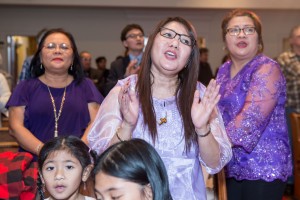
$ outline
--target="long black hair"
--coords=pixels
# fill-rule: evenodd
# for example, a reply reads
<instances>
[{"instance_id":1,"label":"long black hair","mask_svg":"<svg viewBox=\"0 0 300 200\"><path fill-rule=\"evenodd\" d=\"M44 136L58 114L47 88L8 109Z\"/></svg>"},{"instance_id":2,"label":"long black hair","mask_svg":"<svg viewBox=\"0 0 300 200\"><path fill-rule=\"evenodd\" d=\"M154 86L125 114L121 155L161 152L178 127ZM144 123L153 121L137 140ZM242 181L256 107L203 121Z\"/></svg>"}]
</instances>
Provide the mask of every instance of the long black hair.
<instances>
[{"instance_id":1,"label":"long black hair","mask_svg":"<svg viewBox=\"0 0 300 200\"><path fill-rule=\"evenodd\" d=\"M70 66L68 70L68 73L73 76L75 81L78 83L80 83L84 77L83 69L77 47L73 35L70 33L61 28L57 28L55 29L51 29L46 32L41 39L38 45L38 49L33 57L30 65L31 77L34 78L38 77L45 73L45 69L42 67L41 69L41 52L44 46L45 39L50 35L52 34L59 33L63 34L70 40L72 51L73 49L73 56L72 67Z\"/></svg>"},{"instance_id":2,"label":"long black hair","mask_svg":"<svg viewBox=\"0 0 300 200\"><path fill-rule=\"evenodd\" d=\"M163 162L159 155L153 147L145 141L141 139L131 139L133 140L119 142L111 146L105 151L100 155L95 164L93 172L94 177L101 172L111 176L120 178L139 184L143 186L150 184L152 190L153 196L153 200L171 200L172 198L169 189L169 185L167 173Z\"/></svg>"}]
</instances>

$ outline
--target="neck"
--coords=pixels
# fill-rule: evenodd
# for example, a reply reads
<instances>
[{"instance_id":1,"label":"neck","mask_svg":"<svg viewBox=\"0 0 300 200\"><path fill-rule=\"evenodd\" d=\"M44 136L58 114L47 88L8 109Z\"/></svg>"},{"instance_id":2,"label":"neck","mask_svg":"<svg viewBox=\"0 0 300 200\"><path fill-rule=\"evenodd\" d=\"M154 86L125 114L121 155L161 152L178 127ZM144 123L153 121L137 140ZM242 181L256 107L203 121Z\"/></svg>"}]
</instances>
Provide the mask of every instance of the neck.
<instances>
[{"instance_id":1,"label":"neck","mask_svg":"<svg viewBox=\"0 0 300 200\"><path fill-rule=\"evenodd\" d=\"M230 72L231 70L231 77L234 77L248 62L253 58L249 59L239 60L232 58L232 64Z\"/></svg>"},{"instance_id":2,"label":"neck","mask_svg":"<svg viewBox=\"0 0 300 200\"><path fill-rule=\"evenodd\" d=\"M51 87L53 87L60 88L65 87L71 82L69 77L72 77L68 74L59 75L57 74L52 74L46 73L41 76L40 75L40 80L47 85Z\"/></svg>"},{"instance_id":3,"label":"neck","mask_svg":"<svg viewBox=\"0 0 300 200\"><path fill-rule=\"evenodd\" d=\"M299 47L297 46L293 46L293 50L296 55L299 56L300 56L300 45Z\"/></svg>"},{"instance_id":4,"label":"neck","mask_svg":"<svg viewBox=\"0 0 300 200\"><path fill-rule=\"evenodd\" d=\"M136 57L140 55L142 52L143 51L137 50L130 50L129 52L128 50L128 54L130 54Z\"/></svg>"},{"instance_id":5,"label":"neck","mask_svg":"<svg viewBox=\"0 0 300 200\"><path fill-rule=\"evenodd\" d=\"M162 99L168 98L174 96L179 83L178 75L171 77L154 76L155 78L151 81L153 81L152 90L153 95L155 98Z\"/></svg>"}]
</instances>

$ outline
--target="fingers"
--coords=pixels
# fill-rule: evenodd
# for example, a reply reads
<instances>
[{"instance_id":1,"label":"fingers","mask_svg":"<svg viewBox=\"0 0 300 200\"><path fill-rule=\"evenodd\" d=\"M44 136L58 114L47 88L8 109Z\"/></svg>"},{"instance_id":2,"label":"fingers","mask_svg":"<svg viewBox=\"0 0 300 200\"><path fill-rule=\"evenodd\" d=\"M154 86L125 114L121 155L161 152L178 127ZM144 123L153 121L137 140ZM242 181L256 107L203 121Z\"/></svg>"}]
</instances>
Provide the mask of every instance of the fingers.
<instances>
[{"instance_id":1,"label":"fingers","mask_svg":"<svg viewBox=\"0 0 300 200\"><path fill-rule=\"evenodd\" d=\"M197 89L194 93L193 105L194 104L195 104L199 103L200 99L200 93Z\"/></svg>"}]
</instances>

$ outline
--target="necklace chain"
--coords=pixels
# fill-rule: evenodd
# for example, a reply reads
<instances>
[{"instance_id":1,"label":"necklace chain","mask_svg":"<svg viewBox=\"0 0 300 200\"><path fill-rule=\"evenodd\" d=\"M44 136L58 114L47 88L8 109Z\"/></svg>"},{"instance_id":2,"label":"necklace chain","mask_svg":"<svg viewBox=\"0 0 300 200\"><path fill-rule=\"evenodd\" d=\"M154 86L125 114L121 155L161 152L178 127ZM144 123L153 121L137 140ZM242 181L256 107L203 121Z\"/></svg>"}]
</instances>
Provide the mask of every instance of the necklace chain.
<instances>
[{"instance_id":1,"label":"necklace chain","mask_svg":"<svg viewBox=\"0 0 300 200\"><path fill-rule=\"evenodd\" d=\"M54 114L55 124L54 137L57 137L58 135L58 121L61 115L63 106L64 104L66 92L66 88L65 86L64 91L60 107L58 114L57 113L55 102L49 87L47 84L47 86L50 96L53 107Z\"/></svg>"}]
</instances>

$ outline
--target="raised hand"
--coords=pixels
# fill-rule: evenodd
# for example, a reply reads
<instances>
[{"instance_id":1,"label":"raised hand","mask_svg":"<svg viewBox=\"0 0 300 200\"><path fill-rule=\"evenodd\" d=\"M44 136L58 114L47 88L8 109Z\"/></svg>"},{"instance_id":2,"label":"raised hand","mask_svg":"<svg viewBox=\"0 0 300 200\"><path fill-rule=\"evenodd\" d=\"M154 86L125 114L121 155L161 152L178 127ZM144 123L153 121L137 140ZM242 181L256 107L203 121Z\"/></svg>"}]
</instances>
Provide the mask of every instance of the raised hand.
<instances>
[{"instance_id":1,"label":"raised hand","mask_svg":"<svg viewBox=\"0 0 300 200\"><path fill-rule=\"evenodd\" d=\"M220 98L219 91L220 87L221 86L217 85L216 80L212 79L207 87L203 97L200 101L200 94L198 90L195 91L194 96L194 100L192 105L191 114L192 120L194 125L196 129L203 129L207 127L210 118L217 103L219 102Z\"/></svg>"},{"instance_id":2,"label":"raised hand","mask_svg":"<svg viewBox=\"0 0 300 200\"><path fill-rule=\"evenodd\" d=\"M120 91L118 96L118 100L120 105L120 110L122 114L123 118L123 122L132 127L133 127L136 125L138 118L139 101L138 100L135 91L135 85L132 84L129 78L125 85L123 85Z\"/></svg>"},{"instance_id":3,"label":"raised hand","mask_svg":"<svg viewBox=\"0 0 300 200\"><path fill-rule=\"evenodd\" d=\"M138 60L136 59L132 60L131 60L128 65L126 69L126 71L124 77L126 77L133 74L137 74L140 69L140 66L138 64Z\"/></svg>"}]
</instances>

